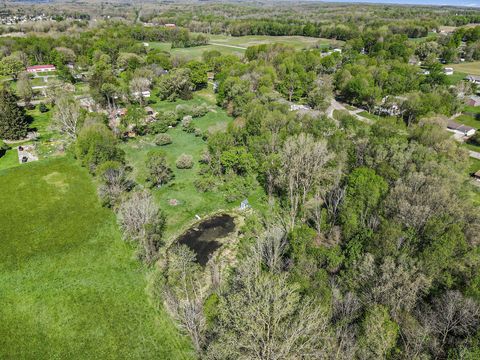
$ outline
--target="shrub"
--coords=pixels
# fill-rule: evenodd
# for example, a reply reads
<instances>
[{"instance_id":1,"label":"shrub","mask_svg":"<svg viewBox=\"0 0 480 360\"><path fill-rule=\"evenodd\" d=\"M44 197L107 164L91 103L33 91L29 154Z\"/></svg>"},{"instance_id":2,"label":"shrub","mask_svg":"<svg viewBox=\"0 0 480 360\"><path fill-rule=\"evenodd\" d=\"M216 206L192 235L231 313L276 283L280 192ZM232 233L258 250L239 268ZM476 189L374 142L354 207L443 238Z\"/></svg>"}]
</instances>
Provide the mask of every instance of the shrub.
<instances>
[{"instance_id":1,"label":"shrub","mask_svg":"<svg viewBox=\"0 0 480 360\"><path fill-rule=\"evenodd\" d=\"M190 115L192 111L191 107L188 105L184 104L180 104L176 106L175 111L176 115L178 119L182 119L186 116Z\"/></svg>"},{"instance_id":2,"label":"shrub","mask_svg":"<svg viewBox=\"0 0 480 360\"><path fill-rule=\"evenodd\" d=\"M114 161L107 161L97 167L97 174L103 183L99 187L98 192L102 202L102 205L108 207L114 207L119 203L123 194L132 189L135 185L133 181L127 179L126 170L124 166L120 162Z\"/></svg>"},{"instance_id":3,"label":"shrub","mask_svg":"<svg viewBox=\"0 0 480 360\"><path fill-rule=\"evenodd\" d=\"M176 167L179 169L189 169L193 167L193 158L191 155L183 154L179 156L176 161Z\"/></svg>"},{"instance_id":4,"label":"shrub","mask_svg":"<svg viewBox=\"0 0 480 360\"><path fill-rule=\"evenodd\" d=\"M193 133L195 130L193 124L192 117L190 116L185 116L182 121L182 130L188 133Z\"/></svg>"},{"instance_id":5,"label":"shrub","mask_svg":"<svg viewBox=\"0 0 480 360\"><path fill-rule=\"evenodd\" d=\"M76 157L81 161L82 165L88 167L91 172L95 172L99 165L108 161L117 161L123 164L125 155L124 151L117 147L117 141L114 136L105 125L99 124L94 124L82 128L77 139L75 150Z\"/></svg>"},{"instance_id":6,"label":"shrub","mask_svg":"<svg viewBox=\"0 0 480 360\"><path fill-rule=\"evenodd\" d=\"M166 123L162 121L156 121L156 122L149 124L148 131L149 133L154 134L164 133L168 131L169 127L170 126Z\"/></svg>"},{"instance_id":7,"label":"shrub","mask_svg":"<svg viewBox=\"0 0 480 360\"><path fill-rule=\"evenodd\" d=\"M172 141L171 136L167 134L161 133L162 134L158 134L155 138L155 144L158 146L162 146L167 145L172 143Z\"/></svg>"},{"instance_id":8,"label":"shrub","mask_svg":"<svg viewBox=\"0 0 480 360\"><path fill-rule=\"evenodd\" d=\"M202 105L194 106L192 108L191 115L194 119L195 118L201 117L205 115L209 112L209 109L207 105L205 104L200 104Z\"/></svg>"},{"instance_id":9,"label":"shrub","mask_svg":"<svg viewBox=\"0 0 480 360\"><path fill-rule=\"evenodd\" d=\"M181 123L183 127L189 126L192 122L193 119L192 116L188 115L182 118L182 122Z\"/></svg>"},{"instance_id":10,"label":"shrub","mask_svg":"<svg viewBox=\"0 0 480 360\"><path fill-rule=\"evenodd\" d=\"M168 166L166 161L165 152L161 150L155 149L147 153L146 163L146 167L148 172L148 176L146 180L153 186L160 186L165 184L171 180L174 176L171 169Z\"/></svg>"},{"instance_id":11,"label":"shrub","mask_svg":"<svg viewBox=\"0 0 480 360\"><path fill-rule=\"evenodd\" d=\"M224 193L225 199L228 203L230 203L241 200L247 198L254 185L254 179L251 177L245 177L234 175L229 178L226 181L222 186L221 189Z\"/></svg>"},{"instance_id":12,"label":"shrub","mask_svg":"<svg viewBox=\"0 0 480 360\"><path fill-rule=\"evenodd\" d=\"M191 105L181 104L177 106L175 111L178 119L182 119L187 116L189 116L193 118L196 118L201 117L208 113L209 110L208 105L204 104L198 105Z\"/></svg>"},{"instance_id":13,"label":"shrub","mask_svg":"<svg viewBox=\"0 0 480 360\"><path fill-rule=\"evenodd\" d=\"M96 173L99 177L103 177L108 171L114 170L118 170L122 168L123 168L123 164L117 161L106 161L97 167Z\"/></svg>"},{"instance_id":14,"label":"shrub","mask_svg":"<svg viewBox=\"0 0 480 360\"><path fill-rule=\"evenodd\" d=\"M48 107L43 103L40 103L39 106L39 110L41 113L45 113L49 111Z\"/></svg>"},{"instance_id":15,"label":"shrub","mask_svg":"<svg viewBox=\"0 0 480 360\"><path fill-rule=\"evenodd\" d=\"M200 192L205 192L215 190L217 186L217 182L215 177L211 175L205 175L195 180L194 183L195 188Z\"/></svg>"},{"instance_id":16,"label":"shrub","mask_svg":"<svg viewBox=\"0 0 480 360\"><path fill-rule=\"evenodd\" d=\"M194 135L197 137L202 137L203 135L203 133L201 129L199 128L194 128Z\"/></svg>"},{"instance_id":17,"label":"shrub","mask_svg":"<svg viewBox=\"0 0 480 360\"><path fill-rule=\"evenodd\" d=\"M178 118L177 114L173 111L167 111L163 112L159 112L156 117L157 121L163 122L169 126L176 126L177 122L178 122Z\"/></svg>"}]
</instances>

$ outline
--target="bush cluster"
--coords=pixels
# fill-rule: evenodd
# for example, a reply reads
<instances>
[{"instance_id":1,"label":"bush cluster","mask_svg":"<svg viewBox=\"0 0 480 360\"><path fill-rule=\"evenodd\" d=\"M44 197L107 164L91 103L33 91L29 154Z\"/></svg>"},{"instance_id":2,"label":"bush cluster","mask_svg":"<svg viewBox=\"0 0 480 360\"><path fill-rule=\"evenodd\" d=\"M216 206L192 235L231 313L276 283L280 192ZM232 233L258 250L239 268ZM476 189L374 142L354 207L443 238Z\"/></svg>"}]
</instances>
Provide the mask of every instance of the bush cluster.
<instances>
[{"instance_id":1,"label":"bush cluster","mask_svg":"<svg viewBox=\"0 0 480 360\"><path fill-rule=\"evenodd\" d=\"M191 155L185 154L183 154L179 156L176 161L176 167L179 169L189 169L193 167L193 158Z\"/></svg>"}]
</instances>

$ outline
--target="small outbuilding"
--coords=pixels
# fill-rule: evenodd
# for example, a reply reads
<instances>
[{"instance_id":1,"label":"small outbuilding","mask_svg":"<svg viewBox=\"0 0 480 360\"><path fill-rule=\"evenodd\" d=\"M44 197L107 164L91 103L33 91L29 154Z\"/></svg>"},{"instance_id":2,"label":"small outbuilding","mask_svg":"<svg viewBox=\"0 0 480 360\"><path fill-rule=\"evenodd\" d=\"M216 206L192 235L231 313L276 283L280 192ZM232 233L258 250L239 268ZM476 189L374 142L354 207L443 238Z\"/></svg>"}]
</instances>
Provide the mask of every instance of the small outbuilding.
<instances>
[{"instance_id":1,"label":"small outbuilding","mask_svg":"<svg viewBox=\"0 0 480 360\"><path fill-rule=\"evenodd\" d=\"M476 130L472 127L454 122L455 121L449 121L447 125L447 129L460 135L467 137L473 136L475 134Z\"/></svg>"},{"instance_id":2,"label":"small outbuilding","mask_svg":"<svg viewBox=\"0 0 480 360\"><path fill-rule=\"evenodd\" d=\"M242 210L246 210L252 207L250 205L247 198L241 202L240 207L239 209Z\"/></svg>"},{"instance_id":3,"label":"small outbuilding","mask_svg":"<svg viewBox=\"0 0 480 360\"><path fill-rule=\"evenodd\" d=\"M450 76L454 74L454 69L450 67L446 67L445 69L444 67L444 74L448 76Z\"/></svg>"},{"instance_id":4,"label":"small outbuilding","mask_svg":"<svg viewBox=\"0 0 480 360\"><path fill-rule=\"evenodd\" d=\"M468 98L466 102L468 106L472 106L475 107L480 106L480 96L473 95L469 97Z\"/></svg>"}]
</instances>

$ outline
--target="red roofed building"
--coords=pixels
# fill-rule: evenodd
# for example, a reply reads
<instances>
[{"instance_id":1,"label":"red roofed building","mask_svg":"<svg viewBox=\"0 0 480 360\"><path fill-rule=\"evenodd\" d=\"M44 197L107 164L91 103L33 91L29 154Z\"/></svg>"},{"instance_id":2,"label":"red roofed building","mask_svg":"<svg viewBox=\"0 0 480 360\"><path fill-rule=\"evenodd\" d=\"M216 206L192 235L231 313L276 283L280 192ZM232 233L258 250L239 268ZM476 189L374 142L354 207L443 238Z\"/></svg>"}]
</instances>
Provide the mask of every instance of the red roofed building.
<instances>
[{"instance_id":1,"label":"red roofed building","mask_svg":"<svg viewBox=\"0 0 480 360\"><path fill-rule=\"evenodd\" d=\"M27 67L26 71L30 73L43 72L51 71L55 71L56 69L54 65L33 65L35 66L31 66Z\"/></svg>"}]
</instances>

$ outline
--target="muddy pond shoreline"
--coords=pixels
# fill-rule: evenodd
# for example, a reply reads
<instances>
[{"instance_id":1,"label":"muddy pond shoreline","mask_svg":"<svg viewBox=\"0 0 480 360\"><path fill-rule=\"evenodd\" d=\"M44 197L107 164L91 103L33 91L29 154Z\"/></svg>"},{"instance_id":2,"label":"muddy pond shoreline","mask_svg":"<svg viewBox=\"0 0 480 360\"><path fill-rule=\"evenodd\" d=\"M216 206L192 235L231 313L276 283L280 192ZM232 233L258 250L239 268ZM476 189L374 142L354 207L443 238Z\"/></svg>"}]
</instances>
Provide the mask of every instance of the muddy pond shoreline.
<instances>
[{"instance_id":1,"label":"muddy pond shoreline","mask_svg":"<svg viewBox=\"0 0 480 360\"><path fill-rule=\"evenodd\" d=\"M188 246L196 255L196 260L201 266L205 266L210 258L211 255L223 245L223 244L217 240L223 238L234 232L236 227L233 216L226 214L222 214L218 215L215 215L200 222L194 225L177 238L177 243Z\"/></svg>"}]
</instances>

